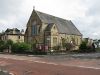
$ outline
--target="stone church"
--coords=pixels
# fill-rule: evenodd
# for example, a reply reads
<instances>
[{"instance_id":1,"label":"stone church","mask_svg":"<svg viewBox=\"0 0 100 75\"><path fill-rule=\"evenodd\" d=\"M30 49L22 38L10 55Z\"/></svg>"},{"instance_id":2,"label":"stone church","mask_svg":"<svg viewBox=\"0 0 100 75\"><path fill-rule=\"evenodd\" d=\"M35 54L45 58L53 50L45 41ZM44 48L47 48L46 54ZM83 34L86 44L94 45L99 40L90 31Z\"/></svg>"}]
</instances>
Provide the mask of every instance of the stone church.
<instances>
[{"instance_id":1,"label":"stone church","mask_svg":"<svg viewBox=\"0 0 100 75\"><path fill-rule=\"evenodd\" d=\"M82 38L82 34L80 32L75 26L72 22L71 20L68 20L53 16L39 11L33 9L33 11L28 21L26 30L25 35L25 42L32 44L35 43L38 45L42 46L45 45L43 46L48 46L49 49L51 49L55 46L62 46L63 39L65 39L65 41L63 42L69 43L73 43L74 41L75 48L73 49L78 49L80 44L81 44Z\"/></svg>"}]
</instances>

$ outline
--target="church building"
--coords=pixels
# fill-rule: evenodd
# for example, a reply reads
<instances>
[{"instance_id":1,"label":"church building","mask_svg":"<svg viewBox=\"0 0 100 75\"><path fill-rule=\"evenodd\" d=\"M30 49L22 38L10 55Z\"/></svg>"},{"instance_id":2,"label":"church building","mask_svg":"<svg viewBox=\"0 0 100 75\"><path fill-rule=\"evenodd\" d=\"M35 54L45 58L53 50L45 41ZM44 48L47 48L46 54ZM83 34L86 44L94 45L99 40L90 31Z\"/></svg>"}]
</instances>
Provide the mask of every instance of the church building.
<instances>
[{"instance_id":1,"label":"church building","mask_svg":"<svg viewBox=\"0 0 100 75\"><path fill-rule=\"evenodd\" d=\"M76 50L78 49L80 44L81 44L82 38L82 34L80 32L75 26L71 20L68 20L64 19L54 16L48 14L35 10L34 9L31 15L27 24L27 26L25 34L25 42L32 44L35 43L38 45L42 46L46 46L50 49L53 49L53 47L58 46L62 46L62 44L63 42L68 43L72 43L76 46L75 47L74 49ZM64 40L66 41L63 41Z\"/></svg>"}]
</instances>

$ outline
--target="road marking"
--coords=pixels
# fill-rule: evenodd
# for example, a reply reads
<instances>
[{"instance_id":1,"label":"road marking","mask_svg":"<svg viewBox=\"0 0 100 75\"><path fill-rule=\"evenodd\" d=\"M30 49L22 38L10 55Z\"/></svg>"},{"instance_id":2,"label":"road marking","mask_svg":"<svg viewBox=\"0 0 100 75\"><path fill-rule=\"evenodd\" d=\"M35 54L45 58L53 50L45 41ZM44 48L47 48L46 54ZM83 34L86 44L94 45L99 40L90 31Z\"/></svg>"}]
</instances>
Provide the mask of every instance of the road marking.
<instances>
[{"instance_id":1,"label":"road marking","mask_svg":"<svg viewBox=\"0 0 100 75\"><path fill-rule=\"evenodd\" d=\"M69 66L74 67L85 68L89 69L93 69L100 70L100 68L96 67L90 67L84 66L74 65L70 65L58 64L52 62L48 62L40 61L28 60L29 61L33 62L46 64L58 66L62 65L63 66L67 66L71 67ZM10 59L21 60L25 60L27 59L18 58L6 57L1 57L3 58Z\"/></svg>"},{"instance_id":2,"label":"road marking","mask_svg":"<svg viewBox=\"0 0 100 75\"><path fill-rule=\"evenodd\" d=\"M100 70L100 68L95 67L91 67L81 66L75 66L78 67L83 68L94 69Z\"/></svg>"},{"instance_id":3,"label":"road marking","mask_svg":"<svg viewBox=\"0 0 100 75\"><path fill-rule=\"evenodd\" d=\"M40 63L52 65L61 65L59 64L58 64L50 62L38 61L34 61L32 62Z\"/></svg>"},{"instance_id":4,"label":"road marking","mask_svg":"<svg viewBox=\"0 0 100 75\"><path fill-rule=\"evenodd\" d=\"M58 64L50 62L38 61L33 61L33 62L46 64L58 66L62 65L63 66L67 66L71 67L69 66L74 67L85 68L89 69L93 69L100 70L100 68L94 67L90 67L82 66L74 65L70 65Z\"/></svg>"}]
</instances>

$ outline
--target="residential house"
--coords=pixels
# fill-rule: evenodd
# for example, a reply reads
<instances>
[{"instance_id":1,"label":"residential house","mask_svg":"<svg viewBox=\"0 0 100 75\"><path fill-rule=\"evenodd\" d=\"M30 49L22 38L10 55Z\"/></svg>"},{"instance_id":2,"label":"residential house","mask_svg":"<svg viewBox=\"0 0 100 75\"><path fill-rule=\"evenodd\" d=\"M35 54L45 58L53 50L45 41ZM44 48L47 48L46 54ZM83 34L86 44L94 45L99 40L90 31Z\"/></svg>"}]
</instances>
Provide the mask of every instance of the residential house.
<instances>
[{"instance_id":1,"label":"residential house","mask_svg":"<svg viewBox=\"0 0 100 75\"><path fill-rule=\"evenodd\" d=\"M8 41L6 40L11 40L16 43L17 42L24 42L24 35L22 30L22 32L16 28L12 28L14 29L8 29L4 32L1 34L1 40Z\"/></svg>"},{"instance_id":2,"label":"residential house","mask_svg":"<svg viewBox=\"0 0 100 75\"><path fill-rule=\"evenodd\" d=\"M25 42L32 44L35 42L37 44L46 46L50 47L48 48L51 49L55 46L59 46L58 45L62 46L63 39L65 39L65 41L63 42L69 43L73 43L74 41L75 48L73 49L78 49L80 44L81 44L82 38L82 34L80 32L75 26L72 22L71 20L68 20L57 17L41 12L34 10L33 11L31 15L27 24L27 26L25 34Z\"/></svg>"},{"instance_id":3,"label":"residential house","mask_svg":"<svg viewBox=\"0 0 100 75\"><path fill-rule=\"evenodd\" d=\"M87 38L83 38L83 41L87 42L87 45L92 45L93 43L93 39Z\"/></svg>"}]
</instances>

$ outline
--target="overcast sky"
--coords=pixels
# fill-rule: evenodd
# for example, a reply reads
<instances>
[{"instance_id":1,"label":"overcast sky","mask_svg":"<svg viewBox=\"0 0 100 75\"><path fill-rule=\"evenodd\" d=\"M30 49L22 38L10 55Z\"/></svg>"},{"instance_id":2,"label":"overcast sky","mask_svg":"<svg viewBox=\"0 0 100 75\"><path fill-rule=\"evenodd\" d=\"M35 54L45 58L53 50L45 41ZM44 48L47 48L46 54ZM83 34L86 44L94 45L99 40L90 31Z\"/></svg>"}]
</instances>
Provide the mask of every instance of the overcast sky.
<instances>
[{"instance_id":1,"label":"overcast sky","mask_svg":"<svg viewBox=\"0 0 100 75\"><path fill-rule=\"evenodd\" d=\"M35 9L39 11L43 12L56 16L69 20L73 20L72 21L75 25L80 31L83 35L85 37L89 37L95 39L99 39L100 37L100 0L0 0L0 32L6 30L8 28L14 28L16 27L20 29L25 29L26 27L27 22L29 18L29 16L30 16L33 9L33 6L35 6Z\"/></svg>"}]
</instances>

